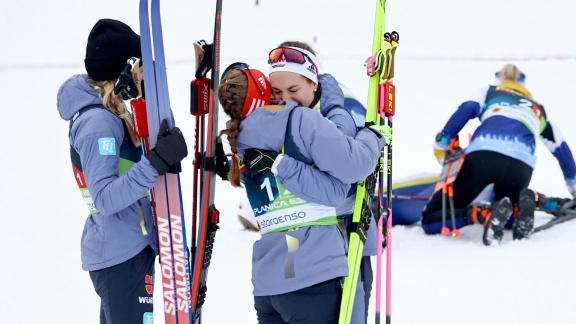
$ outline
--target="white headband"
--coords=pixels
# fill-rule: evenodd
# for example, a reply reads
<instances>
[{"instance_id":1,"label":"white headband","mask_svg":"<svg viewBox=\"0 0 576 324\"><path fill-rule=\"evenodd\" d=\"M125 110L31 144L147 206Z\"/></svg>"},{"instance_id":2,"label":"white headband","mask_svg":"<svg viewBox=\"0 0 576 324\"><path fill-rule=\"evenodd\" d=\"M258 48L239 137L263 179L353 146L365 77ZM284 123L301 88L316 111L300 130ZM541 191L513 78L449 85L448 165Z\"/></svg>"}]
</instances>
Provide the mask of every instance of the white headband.
<instances>
[{"instance_id":1,"label":"white headband","mask_svg":"<svg viewBox=\"0 0 576 324\"><path fill-rule=\"evenodd\" d=\"M285 47L296 50L304 54L311 62L307 62L303 64L288 62L284 61L272 63L269 64L269 74L276 72L292 72L303 76L315 83L318 84L318 73L319 75L317 60L316 56L310 52L304 49L295 47Z\"/></svg>"}]
</instances>

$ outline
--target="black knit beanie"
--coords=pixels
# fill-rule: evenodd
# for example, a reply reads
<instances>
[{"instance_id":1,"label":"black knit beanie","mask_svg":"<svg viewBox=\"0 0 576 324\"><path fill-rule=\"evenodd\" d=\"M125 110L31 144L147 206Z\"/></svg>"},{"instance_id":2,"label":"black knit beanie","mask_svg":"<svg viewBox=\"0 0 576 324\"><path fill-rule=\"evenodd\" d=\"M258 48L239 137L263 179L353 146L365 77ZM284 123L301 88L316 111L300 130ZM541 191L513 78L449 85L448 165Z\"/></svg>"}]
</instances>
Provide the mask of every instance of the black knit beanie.
<instances>
[{"instance_id":1,"label":"black knit beanie","mask_svg":"<svg viewBox=\"0 0 576 324\"><path fill-rule=\"evenodd\" d=\"M127 25L119 21L111 19L100 19L94 26L89 35L86 50L85 65L87 73L93 80L98 81L114 80L119 77L129 58L134 57L141 58L140 37Z\"/></svg>"}]
</instances>

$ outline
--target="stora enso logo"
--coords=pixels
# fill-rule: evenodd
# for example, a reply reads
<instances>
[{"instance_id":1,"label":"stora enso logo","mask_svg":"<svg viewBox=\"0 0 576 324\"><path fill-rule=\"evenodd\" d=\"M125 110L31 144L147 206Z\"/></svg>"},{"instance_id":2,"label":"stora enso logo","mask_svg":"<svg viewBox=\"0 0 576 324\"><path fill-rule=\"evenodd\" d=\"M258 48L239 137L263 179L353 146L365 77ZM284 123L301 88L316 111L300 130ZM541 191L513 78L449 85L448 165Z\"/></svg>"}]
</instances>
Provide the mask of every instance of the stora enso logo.
<instances>
[{"instance_id":1,"label":"stora enso logo","mask_svg":"<svg viewBox=\"0 0 576 324\"><path fill-rule=\"evenodd\" d=\"M98 141L99 151L101 155L115 155L116 153L115 139L113 138L99 138Z\"/></svg>"}]
</instances>

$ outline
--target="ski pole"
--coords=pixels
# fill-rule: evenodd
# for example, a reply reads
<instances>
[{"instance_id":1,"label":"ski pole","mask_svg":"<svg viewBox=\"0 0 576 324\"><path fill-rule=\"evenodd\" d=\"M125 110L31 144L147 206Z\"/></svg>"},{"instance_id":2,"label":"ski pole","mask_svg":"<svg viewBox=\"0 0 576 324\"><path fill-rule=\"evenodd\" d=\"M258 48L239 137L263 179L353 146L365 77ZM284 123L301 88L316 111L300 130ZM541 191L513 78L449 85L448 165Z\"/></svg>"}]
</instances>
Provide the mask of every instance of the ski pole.
<instances>
[{"instance_id":1,"label":"ski pole","mask_svg":"<svg viewBox=\"0 0 576 324\"><path fill-rule=\"evenodd\" d=\"M448 192L446 183L445 182L442 188L442 222L441 235L445 236L449 234L451 232L450 231L446 225L446 218L447 220L446 213L446 197L448 196Z\"/></svg>"},{"instance_id":2,"label":"ski pole","mask_svg":"<svg viewBox=\"0 0 576 324\"><path fill-rule=\"evenodd\" d=\"M391 46L387 52L388 58L386 68L386 75L382 78L385 82L380 86L379 93L385 97L380 99L380 105L379 109L380 117L386 120L388 126L393 130L393 117L395 113L395 87L393 83L394 75L394 60L395 52L399 43L399 34L395 31L391 33L385 33L384 38ZM393 217L392 210L392 157L393 143L392 139L386 149L387 155L387 208L386 231L386 323L391 324L391 285L392 241L392 221ZM382 254L382 246L383 234L382 230L383 224L383 217L380 217L378 221L377 260L376 314L376 323L380 323L381 274L382 262L381 258Z\"/></svg>"},{"instance_id":3,"label":"ski pole","mask_svg":"<svg viewBox=\"0 0 576 324\"><path fill-rule=\"evenodd\" d=\"M448 185L448 196L449 200L451 217L452 227L452 235L455 239L456 238L460 237L461 233L458 229L456 229L455 213L454 200L453 196L454 196L452 183L451 185Z\"/></svg>"}]
</instances>

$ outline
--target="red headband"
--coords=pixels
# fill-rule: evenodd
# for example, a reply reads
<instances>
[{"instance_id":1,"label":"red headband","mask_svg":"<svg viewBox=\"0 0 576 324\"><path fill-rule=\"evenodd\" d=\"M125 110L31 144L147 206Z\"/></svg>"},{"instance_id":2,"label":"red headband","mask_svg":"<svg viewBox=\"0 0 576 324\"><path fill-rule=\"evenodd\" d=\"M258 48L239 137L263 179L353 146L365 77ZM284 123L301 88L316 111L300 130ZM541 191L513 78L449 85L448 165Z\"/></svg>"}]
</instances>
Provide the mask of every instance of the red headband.
<instances>
[{"instance_id":1,"label":"red headband","mask_svg":"<svg viewBox=\"0 0 576 324\"><path fill-rule=\"evenodd\" d=\"M271 93L271 86L268 80L264 74L260 71L255 69L239 69L246 75L248 83L247 92L243 108L241 115L241 118L245 118L249 114L256 108L261 107L270 103Z\"/></svg>"},{"instance_id":2,"label":"red headband","mask_svg":"<svg viewBox=\"0 0 576 324\"><path fill-rule=\"evenodd\" d=\"M224 70L221 78L221 82L227 77L230 71L235 70L241 71L247 77L247 92L242 112L240 118L243 119L255 109L261 107L270 103L271 95L271 86L266 76L260 71L256 69L250 69L248 64L241 62L237 62L232 64Z\"/></svg>"}]
</instances>

